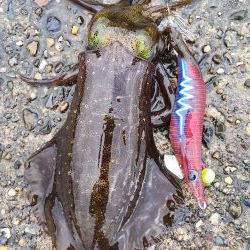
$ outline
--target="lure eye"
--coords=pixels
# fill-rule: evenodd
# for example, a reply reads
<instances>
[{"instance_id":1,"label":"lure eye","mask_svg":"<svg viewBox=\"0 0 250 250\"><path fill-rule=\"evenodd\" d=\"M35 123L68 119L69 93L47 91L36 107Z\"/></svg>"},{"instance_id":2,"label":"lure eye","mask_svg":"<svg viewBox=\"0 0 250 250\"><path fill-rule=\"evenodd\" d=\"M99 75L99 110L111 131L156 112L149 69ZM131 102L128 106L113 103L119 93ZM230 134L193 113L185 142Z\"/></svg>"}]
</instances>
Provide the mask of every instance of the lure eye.
<instances>
[{"instance_id":1,"label":"lure eye","mask_svg":"<svg viewBox=\"0 0 250 250\"><path fill-rule=\"evenodd\" d=\"M190 181L193 182L195 182L198 178L198 172L194 170L190 170L189 172L189 176L188 176Z\"/></svg>"}]
</instances>

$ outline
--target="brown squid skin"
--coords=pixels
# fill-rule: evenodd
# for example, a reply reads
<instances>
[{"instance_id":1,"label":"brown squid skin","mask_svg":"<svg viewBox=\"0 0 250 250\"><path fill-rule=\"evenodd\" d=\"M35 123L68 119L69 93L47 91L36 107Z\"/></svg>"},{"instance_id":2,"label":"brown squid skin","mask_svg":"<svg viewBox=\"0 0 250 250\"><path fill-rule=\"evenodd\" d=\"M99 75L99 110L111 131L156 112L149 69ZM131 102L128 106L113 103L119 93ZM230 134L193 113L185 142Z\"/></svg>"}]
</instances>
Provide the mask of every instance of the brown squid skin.
<instances>
[{"instance_id":1,"label":"brown squid skin","mask_svg":"<svg viewBox=\"0 0 250 250\"><path fill-rule=\"evenodd\" d=\"M45 224L56 248L60 250L69 249L122 249L126 250L141 249L157 241L178 216L177 210L183 198L179 187L172 177L165 172L162 160L155 147L152 131L150 105L152 78L155 71L155 66L149 62L133 56L122 44L116 42L109 46L98 50L82 52L79 56L78 72L75 93L65 124L55 137L29 159L26 164L25 177L28 183L29 195L36 207L38 217L41 223Z\"/></svg>"}]
</instances>

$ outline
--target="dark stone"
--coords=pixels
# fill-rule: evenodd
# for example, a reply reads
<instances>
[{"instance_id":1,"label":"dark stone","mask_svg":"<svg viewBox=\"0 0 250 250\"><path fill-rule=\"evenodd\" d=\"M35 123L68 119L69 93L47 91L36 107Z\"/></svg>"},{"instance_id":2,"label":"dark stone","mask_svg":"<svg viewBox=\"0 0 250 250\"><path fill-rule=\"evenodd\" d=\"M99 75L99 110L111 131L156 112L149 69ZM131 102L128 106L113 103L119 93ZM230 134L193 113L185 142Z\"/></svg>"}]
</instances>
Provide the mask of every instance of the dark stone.
<instances>
[{"instance_id":1,"label":"dark stone","mask_svg":"<svg viewBox=\"0 0 250 250\"><path fill-rule=\"evenodd\" d=\"M46 101L45 106L47 108L53 109L55 107L55 103L54 99L55 99L53 91L48 97Z\"/></svg>"},{"instance_id":2,"label":"dark stone","mask_svg":"<svg viewBox=\"0 0 250 250\"><path fill-rule=\"evenodd\" d=\"M55 73L60 73L62 70L64 66L65 65L61 62L57 63L55 66L55 70L54 68Z\"/></svg>"},{"instance_id":3,"label":"dark stone","mask_svg":"<svg viewBox=\"0 0 250 250\"><path fill-rule=\"evenodd\" d=\"M12 118L12 114L10 113L4 113L4 117L8 120L10 120Z\"/></svg>"},{"instance_id":4,"label":"dark stone","mask_svg":"<svg viewBox=\"0 0 250 250\"><path fill-rule=\"evenodd\" d=\"M59 87L56 92L56 96L57 102L60 102L64 100L65 96L65 91L64 87Z\"/></svg>"},{"instance_id":5,"label":"dark stone","mask_svg":"<svg viewBox=\"0 0 250 250\"><path fill-rule=\"evenodd\" d=\"M35 59L33 63L33 64L37 69L39 67L40 63L40 59Z\"/></svg>"},{"instance_id":6,"label":"dark stone","mask_svg":"<svg viewBox=\"0 0 250 250\"><path fill-rule=\"evenodd\" d=\"M3 144L0 143L0 161L2 159L3 153L5 148Z\"/></svg>"},{"instance_id":7,"label":"dark stone","mask_svg":"<svg viewBox=\"0 0 250 250\"><path fill-rule=\"evenodd\" d=\"M36 127L38 119L38 114L35 112L27 108L23 110L23 118L25 126L26 129L30 131L34 129Z\"/></svg>"},{"instance_id":8,"label":"dark stone","mask_svg":"<svg viewBox=\"0 0 250 250\"><path fill-rule=\"evenodd\" d=\"M23 164L18 160L16 162L15 160L14 167L17 171L21 166Z\"/></svg>"},{"instance_id":9,"label":"dark stone","mask_svg":"<svg viewBox=\"0 0 250 250\"><path fill-rule=\"evenodd\" d=\"M220 64L222 60L221 56L217 54L216 54L212 57L212 61L217 64Z\"/></svg>"},{"instance_id":10,"label":"dark stone","mask_svg":"<svg viewBox=\"0 0 250 250\"><path fill-rule=\"evenodd\" d=\"M2 91L4 82L4 79L0 77L0 91Z\"/></svg>"},{"instance_id":11,"label":"dark stone","mask_svg":"<svg viewBox=\"0 0 250 250\"><path fill-rule=\"evenodd\" d=\"M84 18L81 16L80 15L77 19L78 24L82 25L83 23L84 25Z\"/></svg>"},{"instance_id":12,"label":"dark stone","mask_svg":"<svg viewBox=\"0 0 250 250\"><path fill-rule=\"evenodd\" d=\"M248 12L247 10L239 10L241 11L237 11L231 14L230 19L233 20L243 20L246 16Z\"/></svg>"},{"instance_id":13,"label":"dark stone","mask_svg":"<svg viewBox=\"0 0 250 250\"><path fill-rule=\"evenodd\" d=\"M211 145L212 139L214 135L215 132L214 125L213 123L207 120L204 121L203 130L203 134L202 141L205 146L209 149Z\"/></svg>"},{"instance_id":14,"label":"dark stone","mask_svg":"<svg viewBox=\"0 0 250 250\"><path fill-rule=\"evenodd\" d=\"M236 202L232 202L229 207L228 210L228 211L234 219L236 219L240 217L242 213L242 209L241 202L239 201L234 201Z\"/></svg>"},{"instance_id":15,"label":"dark stone","mask_svg":"<svg viewBox=\"0 0 250 250\"><path fill-rule=\"evenodd\" d=\"M217 121L215 125L215 134L218 138L223 139L225 139L225 133L226 129L225 124L219 121Z\"/></svg>"},{"instance_id":16,"label":"dark stone","mask_svg":"<svg viewBox=\"0 0 250 250\"><path fill-rule=\"evenodd\" d=\"M244 85L245 87L250 88L250 79L247 79L244 83Z\"/></svg>"},{"instance_id":17,"label":"dark stone","mask_svg":"<svg viewBox=\"0 0 250 250\"><path fill-rule=\"evenodd\" d=\"M200 67L201 67L206 64L207 61L210 55L207 53L205 54L204 54L199 58L198 63Z\"/></svg>"},{"instance_id":18,"label":"dark stone","mask_svg":"<svg viewBox=\"0 0 250 250\"><path fill-rule=\"evenodd\" d=\"M35 134L41 135L45 135L50 133L52 129L51 121L49 119L45 124L45 126L44 124L40 130L39 128L39 131Z\"/></svg>"},{"instance_id":19,"label":"dark stone","mask_svg":"<svg viewBox=\"0 0 250 250\"><path fill-rule=\"evenodd\" d=\"M21 9L21 11L22 15L27 16L28 15L28 11L25 9Z\"/></svg>"},{"instance_id":20,"label":"dark stone","mask_svg":"<svg viewBox=\"0 0 250 250\"><path fill-rule=\"evenodd\" d=\"M56 32L60 31L61 27L61 22L57 17L53 16L49 16L47 19L47 30L51 32Z\"/></svg>"},{"instance_id":21,"label":"dark stone","mask_svg":"<svg viewBox=\"0 0 250 250\"><path fill-rule=\"evenodd\" d=\"M243 204L246 206L250 207L250 198L246 198L243 200Z\"/></svg>"},{"instance_id":22,"label":"dark stone","mask_svg":"<svg viewBox=\"0 0 250 250\"><path fill-rule=\"evenodd\" d=\"M216 86L216 81L217 83L218 76L212 76L211 78L207 80L205 84L206 84L206 88L210 90L210 88L211 90L213 86Z\"/></svg>"}]
</instances>

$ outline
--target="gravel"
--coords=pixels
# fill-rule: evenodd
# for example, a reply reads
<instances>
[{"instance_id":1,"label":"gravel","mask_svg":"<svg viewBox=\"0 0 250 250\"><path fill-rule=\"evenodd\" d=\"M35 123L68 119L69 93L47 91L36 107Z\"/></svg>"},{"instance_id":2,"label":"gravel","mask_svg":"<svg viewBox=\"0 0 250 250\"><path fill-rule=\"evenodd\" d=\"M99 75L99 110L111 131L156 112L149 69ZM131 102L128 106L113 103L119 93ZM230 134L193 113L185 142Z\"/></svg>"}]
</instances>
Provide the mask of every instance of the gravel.
<instances>
[{"instance_id":1,"label":"gravel","mask_svg":"<svg viewBox=\"0 0 250 250\"><path fill-rule=\"evenodd\" d=\"M204 189L208 205L206 211L200 211L184 183L182 188L186 198L186 203L183 208L183 221L175 224L168 232L163 240L154 249L233 249L237 250L250 249L250 184L250 157L250 55L249 51L250 31L249 6L248 0L201 0L177 11L188 22L188 30L197 37L189 46L200 66L207 88L207 105L203 136L203 157L207 167L212 168L216 174L215 182ZM26 184L23 178L24 161L54 136L63 124L74 92L74 87L59 87L55 88L39 87L32 87L20 80L19 74L40 79L52 78L70 69L77 61L78 54L86 48L86 28L91 16L88 12L64 0L54 0L44 7L40 7L33 0L0 1L0 106L0 213L0 247L7 246L11 249L53 249L50 237L39 227L32 208L25 195ZM166 129L155 132L155 140L160 153L171 152Z\"/></svg>"}]
</instances>

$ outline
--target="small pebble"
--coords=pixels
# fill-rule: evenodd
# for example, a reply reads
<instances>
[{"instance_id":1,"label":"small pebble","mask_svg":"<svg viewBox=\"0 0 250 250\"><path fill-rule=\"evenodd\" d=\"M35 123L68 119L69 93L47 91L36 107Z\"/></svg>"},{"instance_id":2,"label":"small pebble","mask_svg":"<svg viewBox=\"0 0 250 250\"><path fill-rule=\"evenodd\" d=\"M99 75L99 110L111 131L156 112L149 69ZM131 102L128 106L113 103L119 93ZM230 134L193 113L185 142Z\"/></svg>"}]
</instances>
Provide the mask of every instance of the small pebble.
<instances>
[{"instance_id":1,"label":"small pebble","mask_svg":"<svg viewBox=\"0 0 250 250\"><path fill-rule=\"evenodd\" d=\"M20 47L23 46L23 41L20 41L16 42L16 45Z\"/></svg>"},{"instance_id":2,"label":"small pebble","mask_svg":"<svg viewBox=\"0 0 250 250\"><path fill-rule=\"evenodd\" d=\"M31 92L29 98L30 96L30 100L35 100L37 97L37 93L35 92Z\"/></svg>"},{"instance_id":3,"label":"small pebble","mask_svg":"<svg viewBox=\"0 0 250 250\"><path fill-rule=\"evenodd\" d=\"M205 120L203 126L203 132L202 141L204 145L205 143L205 146L209 149L211 145L213 137L215 133L214 124L211 122L207 120Z\"/></svg>"},{"instance_id":4,"label":"small pebble","mask_svg":"<svg viewBox=\"0 0 250 250\"><path fill-rule=\"evenodd\" d=\"M40 63L39 67L39 71L41 71L42 72L46 66L48 64L46 60L43 59Z\"/></svg>"},{"instance_id":5,"label":"small pebble","mask_svg":"<svg viewBox=\"0 0 250 250\"><path fill-rule=\"evenodd\" d=\"M210 45L205 45L203 48L203 52L206 53L208 53L211 49Z\"/></svg>"},{"instance_id":6,"label":"small pebble","mask_svg":"<svg viewBox=\"0 0 250 250\"><path fill-rule=\"evenodd\" d=\"M217 151L213 153L212 157L215 159L219 159L220 157L220 153Z\"/></svg>"},{"instance_id":7,"label":"small pebble","mask_svg":"<svg viewBox=\"0 0 250 250\"><path fill-rule=\"evenodd\" d=\"M18 64L18 61L16 57L15 56L13 57L9 60L9 65L12 67Z\"/></svg>"},{"instance_id":8,"label":"small pebble","mask_svg":"<svg viewBox=\"0 0 250 250\"><path fill-rule=\"evenodd\" d=\"M224 38L224 42L227 47L237 47L238 45L238 35L236 31L234 30L231 30L227 31Z\"/></svg>"},{"instance_id":9,"label":"small pebble","mask_svg":"<svg viewBox=\"0 0 250 250\"><path fill-rule=\"evenodd\" d=\"M209 219L210 223L214 225L218 225L219 223L220 215L217 213L215 213L211 215Z\"/></svg>"},{"instance_id":10,"label":"small pebble","mask_svg":"<svg viewBox=\"0 0 250 250\"><path fill-rule=\"evenodd\" d=\"M82 25L84 22L84 18L81 16L80 15L77 19L77 23L80 25Z\"/></svg>"},{"instance_id":11,"label":"small pebble","mask_svg":"<svg viewBox=\"0 0 250 250\"><path fill-rule=\"evenodd\" d=\"M224 74L224 72L225 72L223 68L219 68L218 70L217 68L217 72L216 70L217 74L221 74L219 75Z\"/></svg>"},{"instance_id":12,"label":"small pebble","mask_svg":"<svg viewBox=\"0 0 250 250\"><path fill-rule=\"evenodd\" d=\"M14 218L13 217L12 224L17 226L18 225L20 224L20 220L16 218Z\"/></svg>"},{"instance_id":13,"label":"small pebble","mask_svg":"<svg viewBox=\"0 0 250 250\"><path fill-rule=\"evenodd\" d=\"M41 73L37 72L34 77L34 79L38 80L42 80L42 76Z\"/></svg>"},{"instance_id":14,"label":"small pebble","mask_svg":"<svg viewBox=\"0 0 250 250\"><path fill-rule=\"evenodd\" d=\"M18 170L18 168L19 170L22 164L18 159L17 161L15 161L14 165L14 169Z\"/></svg>"},{"instance_id":15,"label":"small pebble","mask_svg":"<svg viewBox=\"0 0 250 250\"><path fill-rule=\"evenodd\" d=\"M47 64L45 67L45 72L47 73L51 73L53 68L53 65L51 64Z\"/></svg>"},{"instance_id":16,"label":"small pebble","mask_svg":"<svg viewBox=\"0 0 250 250\"><path fill-rule=\"evenodd\" d=\"M224 168L224 172L227 174L229 174L234 172L238 169L235 167L228 166Z\"/></svg>"},{"instance_id":17,"label":"small pebble","mask_svg":"<svg viewBox=\"0 0 250 250\"><path fill-rule=\"evenodd\" d=\"M8 192L8 194L7 192L8 196L12 197L16 196L17 192L16 193L15 189L11 188Z\"/></svg>"},{"instance_id":18,"label":"small pebble","mask_svg":"<svg viewBox=\"0 0 250 250\"><path fill-rule=\"evenodd\" d=\"M231 177L229 175L227 178L226 176L224 180L226 184L231 185L233 184L233 181Z\"/></svg>"},{"instance_id":19,"label":"small pebble","mask_svg":"<svg viewBox=\"0 0 250 250\"><path fill-rule=\"evenodd\" d=\"M38 225L34 224L31 224L27 226L24 231L26 231L24 232L32 235L38 235L40 231L40 227Z\"/></svg>"},{"instance_id":20,"label":"small pebble","mask_svg":"<svg viewBox=\"0 0 250 250\"><path fill-rule=\"evenodd\" d=\"M62 62L58 62L55 66L55 70L54 68L55 73L60 73L62 71L63 67L64 66Z\"/></svg>"},{"instance_id":21,"label":"small pebble","mask_svg":"<svg viewBox=\"0 0 250 250\"><path fill-rule=\"evenodd\" d=\"M243 201L244 205L248 207L250 207L250 198L245 198Z\"/></svg>"},{"instance_id":22,"label":"small pebble","mask_svg":"<svg viewBox=\"0 0 250 250\"><path fill-rule=\"evenodd\" d=\"M245 87L250 88L250 79L247 79L244 83L244 85Z\"/></svg>"},{"instance_id":23,"label":"small pebble","mask_svg":"<svg viewBox=\"0 0 250 250\"><path fill-rule=\"evenodd\" d=\"M217 236L214 238L214 241L215 245L220 246L222 246L224 243L223 239L221 237Z\"/></svg>"},{"instance_id":24,"label":"small pebble","mask_svg":"<svg viewBox=\"0 0 250 250\"><path fill-rule=\"evenodd\" d=\"M38 50L39 42L37 41L33 41L26 46L28 47L26 47L30 54L30 55L35 56L36 56Z\"/></svg>"},{"instance_id":25,"label":"small pebble","mask_svg":"<svg viewBox=\"0 0 250 250\"><path fill-rule=\"evenodd\" d=\"M216 54L212 57L212 61L217 64L220 64L222 60L221 56L217 54Z\"/></svg>"},{"instance_id":26,"label":"small pebble","mask_svg":"<svg viewBox=\"0 0 250 250\"><path fill-rule=\"evenodd\" d=\"M11 232L9 228L1 228L0 231L3 235L4 233L4 235L8 240L11 236Z\"/></svg>"},{"instance_id":27,"label":"small pebble","mask_svg":"<svg viewBox=\"0 0 250 250\"><path fill-rule=\"evenodd\" d=\"M6 245L6 244L8 241L8 239L4 236L0 236L0 243L1 247L0 245L0 250L2 250L2 245ZM4 246L4 249L8 250L9 249L5 247L7 246Z\"/></svg>"},{"instance_id":28,"label":"small pebble","mask_svg":"<svg viewBox=\"0 0 250 250\"><path fill-rule=\"evenodd\" d=\"M70 105L66 102L62 104L60 108L60 112L62 113L66 112L69 106Z\"/></svg>"},{"instance_id":29,"label":"small pebble","mask_svg":"<svg viewBox=\"0 0 250 250\"><path fill-rule=\"evenodd\" d=\"M201 220L199 220L195 225L196 228L198 228L204 225L204 222Z\"/></svg>"},{"instance_id":30,"label":"small pebble","mask_svg":"<svg viewBox=\"0 0 250 250\"><path fill-rule=\"evenodd\" d=\"M25 126L26 129L30 131L34 129L36 127L38 118L38 114L35 112L31 110L26 108L26 109L23 110L23 118Z\"/></svg>"},{"instance_id":31,"label":"small pebble","mask_svg":"<svg viewBox=\"0 0 250 250\"><path fill-rule=\"evenodd\" d=\"M43 9L42 8L38 8L35 10L35 14L39 16L41 16L43 12Z\"/></svg>"},{"instance_id":32,"label":"small pebble","mask_svg":"<svg viewBox=\"0 0 250 250\"><path fill-rule=\"evenodd\" d=\"M233 20L241 20L245 19L246 16L248 12L247 10L239 10L241 11L237 11L231 14L230 19Z\"/></svg>"},{"instance_id":33,"label":"small pebble","mask_svg":"<svg viewBox=\"0 0 250 250\"><path fill-rule=\"evenodd\" d=\"M241 201L240 203L240 201L236 201L232 203L229 208L228 211L234 219L236 219L240 217L242 213Z\"/></svg>"},{"instance_id":34,"label":"small pebble","mask_svg":"<svg viewBox=\"0 0 250 250\"><path fill-rule=\"evenodd\" d=\"M10 160L12 158L11 153L7 152L9 153L6 153L6 155L4 157L5 160Z\"/></svg>"},{"instance_id":35,"label":"small pebble","mask_svg":"<svg viewBox=\"0 0 250 250\"><path fill-rule=\"evenodd\" d=\"M49 16L47 19L47 30L53 32L58 32L61 28L61 22L57 17L53 16Z\"/></svg>"},{"instance_id":36,"label":"small pebble","mask_svg":"<svg viewBox=\"0 0 250 250\"><path fill-rule=\"evenodd\" d=\"M72 35L77 35L79 30L79 27L75 25L74 25L71 30Z\"/></svg>"},{"instance_id":37,"label":"small pebble","mask_svg":"<svg viewBox=\"0 0 250 250\"><path fill-rule=\"evenodd\" d=\"M18 246L24 247L22 246L26 246L27 243L26 243L25 239L21 238L18 243L20 245Z\"/></svg>"},{"instance_id":38,"label":"small pebble","mask_svg":"<svg viewBox=\"0 0 250 250\"><path fill-rule=\"evenodd\" d=\"M61 43L56 43L55 45L55 49L60 52L63 50L63 47Z\"/></svg>"},{"instance_id":39,"label":"small pebble","mask_svg":"<svg viewBox=\"0 0 250 250\"><path fill-rule=\"evenodd\" d=\"M212 8L217 8L218 6L218 0L210 0L209 3L209 7Z\"/></svg>"},{"instance_id":40,"label":"small pebble","mask_svg":"<svg viewBox=\"0 0 250 250\"><path fill-rule=\"evenodd\" d=\"M49 48L54 46L55 44L55 40L52 38L47 38L46 41L48 49Z\"/></svg>"},{"instance_id":41,"label":"small pebble","mask_svg":"<svg viewBox=\"0 0 250 250\"><path fill-rule=\"evenodd\" d=\"M60 37L59 35L58 42L63 42L64 41L64 37L61 35Z\"/></svg>"},{"instance_id":42,"label":"small pebble","mask_svg":"<svg viewBox=\"0 0 250 250\"><path fill-rule=\"evenodd\" d=\"M216 37L217 39L221 39L223 36L223 31L220 29L218 29Z\"/></svg>"},{"instance_id":43,"label":"small pebble","mask_svg":"<svg viewBox=\"0 0 250 250\"><path fill-rule=\"evenodd\" d=\"M224 92L222 88L218 88L216 92L218 94L223 94L223 92Z\"/></svg>"}]
</instances>

